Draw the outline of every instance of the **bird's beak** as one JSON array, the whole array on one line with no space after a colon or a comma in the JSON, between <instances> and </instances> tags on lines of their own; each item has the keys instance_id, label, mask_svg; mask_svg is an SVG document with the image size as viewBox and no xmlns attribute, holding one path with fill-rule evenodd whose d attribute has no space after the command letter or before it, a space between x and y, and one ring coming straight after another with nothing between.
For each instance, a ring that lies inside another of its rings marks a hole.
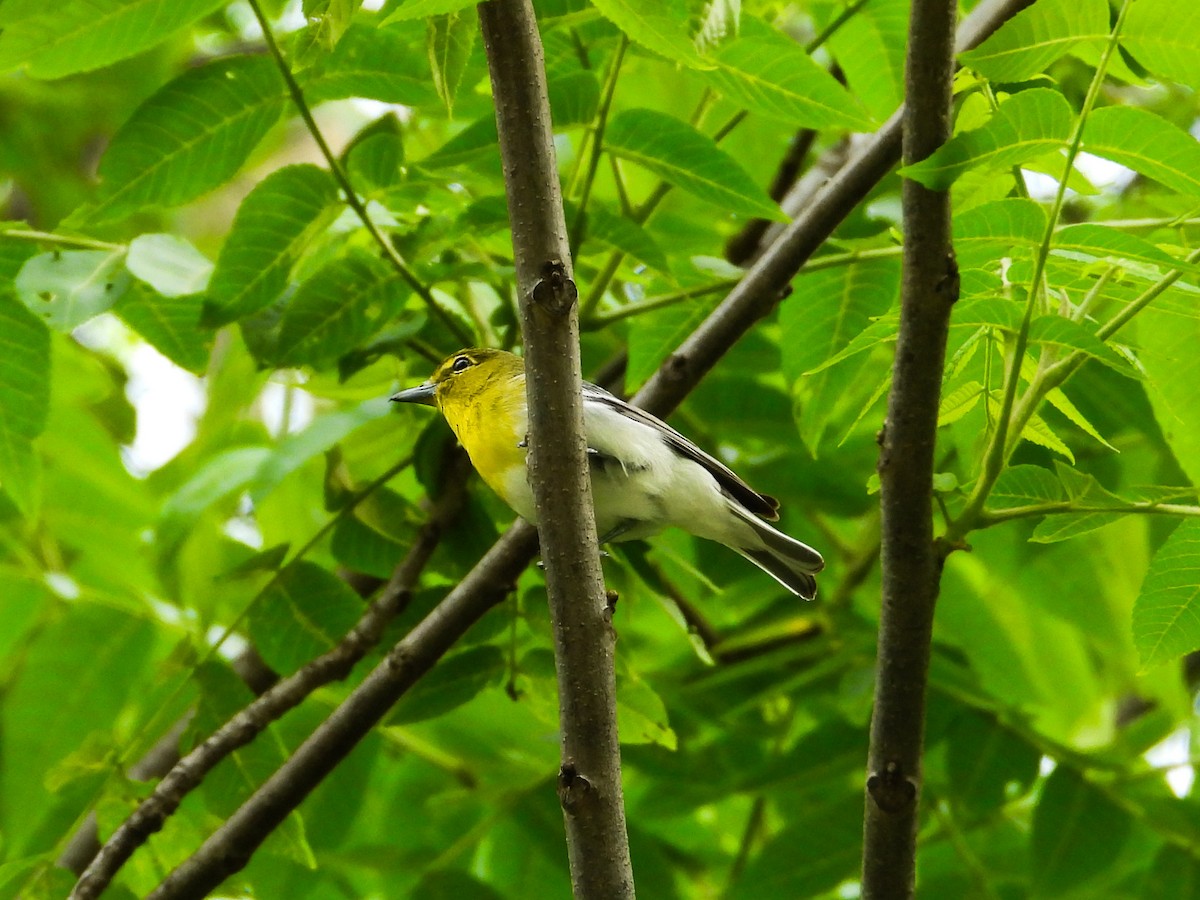
<instances>
[{"instance_id":1,"label":"bird's beak","mask_svg":"<svg viewBox=\"0 0 1200 900\"><path fill-rule=\"evenodd\" d=\"M434 406L436 385L432 382L428 381L417 386L403 390L391 396L390 400L394 402L416 403Z\"/></svg>"}]
</instances>

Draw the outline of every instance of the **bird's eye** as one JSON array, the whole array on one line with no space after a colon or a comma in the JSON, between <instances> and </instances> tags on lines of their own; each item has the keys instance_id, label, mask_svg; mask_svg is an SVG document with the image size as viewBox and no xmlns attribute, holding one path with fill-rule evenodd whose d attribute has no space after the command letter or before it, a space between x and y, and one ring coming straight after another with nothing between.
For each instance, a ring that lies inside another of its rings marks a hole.
<instances>
[{"instance_id":1,"label":"bird's eye","mask_svg":"<svg viewBox=\"0 0 1200 900\"><path fill-rule=\"evenodd\" d=\"M461 355L454 359L452 366L452 372L456 373L460 373L470 367L473 363L469 356Z\"/></svg>"}]
</instances>

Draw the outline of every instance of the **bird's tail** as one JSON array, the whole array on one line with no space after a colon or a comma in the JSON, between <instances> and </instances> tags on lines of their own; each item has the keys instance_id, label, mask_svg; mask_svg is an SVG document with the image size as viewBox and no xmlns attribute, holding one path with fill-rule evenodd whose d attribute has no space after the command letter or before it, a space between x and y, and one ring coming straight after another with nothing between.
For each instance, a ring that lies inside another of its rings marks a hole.
<instances>
[{"instance_id":1,"label":"bird's tail","mask_svg":"<svg viewBox=\"0 0 1200 900\"><path fill-rule=\"evenodd\" d=\"M732 548L756 565L793 593L807 600L812 600L816 593L816 582L814 575L823 569L824 561L820 553L807 545L779 531L758 517L740 508L738 504L730 504L736 514L749 527L757 541Z\"/></svg>"}]
</instances>

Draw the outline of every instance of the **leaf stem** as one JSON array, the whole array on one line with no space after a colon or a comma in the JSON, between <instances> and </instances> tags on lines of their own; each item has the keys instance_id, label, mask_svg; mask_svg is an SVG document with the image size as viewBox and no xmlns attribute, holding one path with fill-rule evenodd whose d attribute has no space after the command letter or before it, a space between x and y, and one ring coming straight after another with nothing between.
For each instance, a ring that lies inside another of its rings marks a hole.
<instances>
[{"instance_id":1,"label":"leaf stem","mask_svg":"<svg viewBox=\"0 0 1200 900\"><path fill-rule=\"evenodd\" d=\"M1032 384L1023 399L1020 415L1014 415L1022 365L1028 346L1029 331L1039 300L1043 295L1043 279L1053 237L1062 212L1070 173L1081 148L1084 126L1102 87L1108 64L1117 47L1117 40L1132 1L1125 0L1097 66L1072 134L1046 228L1034 262L1023 318L1011 349L1000 408L985 456L983 468L961 515L947 527L946 539L951 545L971 530L1024 427L1037 405L1031 401L1034 390ZM1018 437L1009 441L1010 432Z\"/></svg>"},{"instance_id":2,"label":"leaf stem","mask_svg":"<svg viewBox=\"0 0 1200 900\"><path fill-rule=\"evenodd\" d=\"M102 241L86 237L63 235L32 229L9 229L0 231L0 238L5 238L74 248L99 250L117 252L123 252L128 249L127 245Z\"/></svg>"}]
</instances>

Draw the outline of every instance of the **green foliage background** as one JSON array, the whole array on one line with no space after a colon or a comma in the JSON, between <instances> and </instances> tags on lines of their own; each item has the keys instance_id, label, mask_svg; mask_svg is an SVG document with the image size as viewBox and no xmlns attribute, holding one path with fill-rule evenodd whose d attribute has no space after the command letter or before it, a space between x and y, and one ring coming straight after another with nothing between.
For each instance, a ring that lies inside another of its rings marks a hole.
<instances>
[{"instance_id":1,"label":"green foliage background","mask_svg":"<svg viewBox=\"0 0 1200 900\"><path fill-rule=\"evenodd\" d=\"M283 52L373 227L355 215L304 125L248 5L198 0L5 0L0 6L0 347L0 895L64 896L73 878L53 862L90 809L107 835L148 789L127 770L177 719L194 710L182 742L193 746L251 697L229 662L249 644L281 675L334 646L365 608L347 575L386 578L405 554L440 484L449 433L426 409L389 410L384 398L465 342L511 347L517 339L510 241L486 70L473 4L459 0L263 4ZM1200 259L1193 249L1200 210L1200 8L1167 0L1040 0L962 60L953 142L905 174L953 192L961 286L944 383L937 483L944 522L965 546L946 563L933 653L919 897L1200 897L1200 805L1166 775L1191 769L1200 624L1200 415ZM734 555L674 532L604 562L617 606L620 713L632 849L640 894L656 898L854 896L861 841L861 798L879 590L873 469L897 321L900 176L892 174L845 221L775 312L733 349L672 420L783 502L785 528L827 554L819 601L802 606ZM722 248L750 219L787 220L765 188L799 128L815 132L815 154L883 123L902 97L905 1L538 0L582 310L587 371L625 355L625 386L636 390L741 275ZM552 655L541 575L534 568L258 853L236 886L254 897L568 897L569 881L553 778L558 762ZM216 771L122 872L111 896L142 896L217 826L362 677L370 658L345 683L325 687ZM204 403L187 446L154 472L138 471L127 450L147 422L126 393L144 343L195 378ZM398 638L467 571L511 516L477 483L384 645ZM1064 149L1077 140L1085 153L1128 167L1110 184L1088 163L1063 176ZM1018 424L999 471L983 466L1001 418ZM1003 403L1005 367L1021 371L1024 421Z\"/></svg>"}]
</instances>

